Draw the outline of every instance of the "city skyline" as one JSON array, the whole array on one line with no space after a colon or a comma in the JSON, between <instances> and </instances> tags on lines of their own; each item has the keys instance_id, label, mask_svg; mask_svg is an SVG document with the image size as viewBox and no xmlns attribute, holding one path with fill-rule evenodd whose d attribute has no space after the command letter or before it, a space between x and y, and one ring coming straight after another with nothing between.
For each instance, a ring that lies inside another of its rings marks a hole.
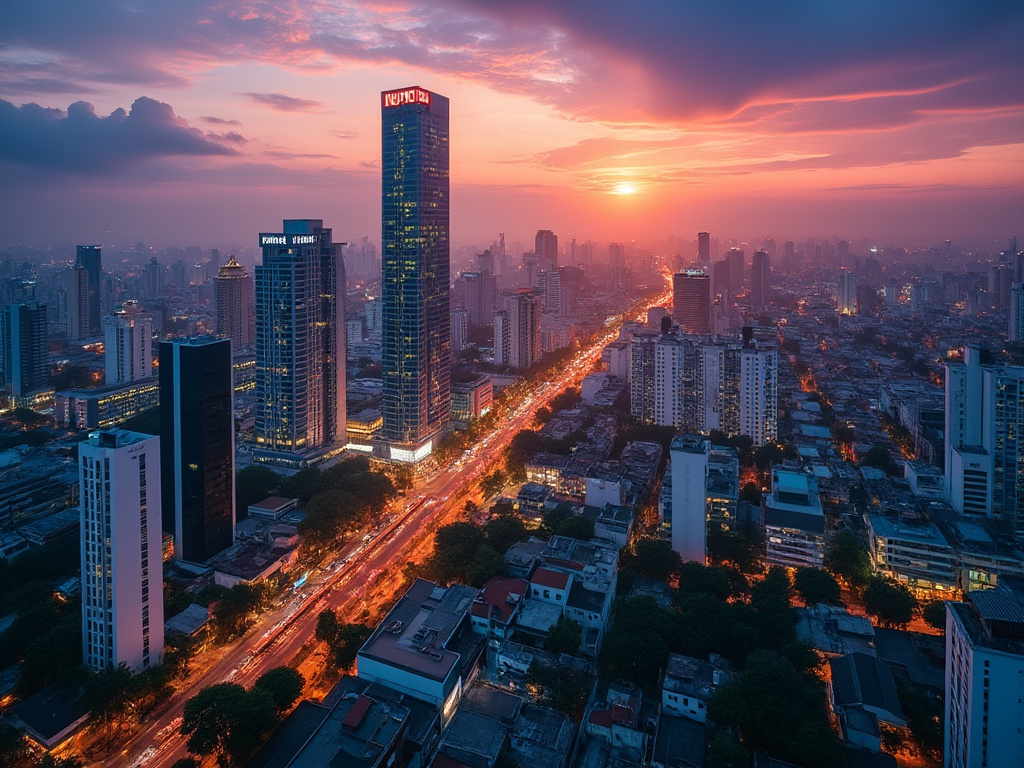
<instances>
[{"instance_id":1,"label":"city skyline","mask_svg":"<svg viewBox=\"0 0 1024 768\"><path fill-rule=\"evenodd\" d=\"M1024 24L1024 12L1013 2L968 9L955 4L864 5L819 16L740 8L610 7L597 16L573 5L518 4L514 10L453 2L435 6L230 7L124 8L111 2L68 7L56 24L29 3L7 10L3 36L8 66L0 85L5 136L0 165L19 189L0 222L10 244L170 237L187 231L193 240L240 242L266 220L314 213L334 222L345 239L377 232L374 200L379 192L376 93L413 81L453 98L453 241L479 241L502 230L524 238L539 228L603 240L742 228L783 239L798 231L908 240L1005 239L1019 229L1024 157L1019 128L1023 99L1013 46ZM288 187L291 210L280 210L281 187Z\"/></svg>"}]
</instances>

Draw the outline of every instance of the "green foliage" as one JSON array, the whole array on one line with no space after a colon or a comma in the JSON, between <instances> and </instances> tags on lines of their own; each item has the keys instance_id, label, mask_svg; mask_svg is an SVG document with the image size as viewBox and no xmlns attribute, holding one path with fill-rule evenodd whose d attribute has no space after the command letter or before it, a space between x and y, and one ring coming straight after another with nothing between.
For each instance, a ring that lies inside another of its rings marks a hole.
<instances>
[{"instance_id":1,"label":"green foliage","mask_svg":"<svg viewBox=\"0 0 1024 768\"><path fill-rule=\"evenodd\" d=\"M670 542L652 537L635 540L632 552L625 548L620 558L620 568L627 570L655 579L666 580L679 571L682 564L679 554L673 550Z\"/></svg>"},{"instance_id":2,"label":"green foliage","mask_svg":"<svg viewBox=\"0 0 1024 768\"><path fill-rule=\"evenodd\" d=\"M339 622L333 610L326 609L319 614L315 634L316 638L328 645L329 653L329 662L335 669L344 670L350 669L355 663L358 652L372 632L372 628L359 624L349 624Z\"/></svg>"},{"instance_id":3,"label":"green foliage","mask_svg":"<svg viewBox=\"0 0 1024 768\"><path fill-rule=\"evenodd\" d=\"M898 476L902 474L902 469L898 463L893 459L888 449L882 445L873 445L868 451L864 458L861 462L861 466L865 466L877 468L886 472L890 476Z\"/></svg>"},{"instance_id":4,"label":"green foliage","mask_svg":"<svg viewBox=\"0 0 1024 768\"><path fill-rule=\"evenodd\" d=\"M95 382L90 368L86 366L67 365L62 367L59 371L50 376L49 383L57 391L69 389L85 388L93 386Z\"/></svg>"},{"instance_id":5,"label":"green foliage","mask_svg":"<svg viewBox=\"0 0 1024 768\"><path fill-rule=\"evenodd\" d=\"M897 682L897 691L912 737L922 751L933 763L938 764L942 762L943 736L943 705L940 699L922 687L904 682Z\"/></svg>"},{"instance_id":6,"label":"green foliage","mask_svg":"<svg viewBox=\"0 0 1024 768\"><path fill-rule=\"evenodd\" d=\"M715 736L709 744L707 758L705 762L705 768L747 768L750 761L749 755L741 744L726 734L720 733Z\"/></svg>"},{"instance_id":7,"label":"green foliage","mask_svg":"<svg viewBox=\"0 0 1024 768\"><path fill-rule=\"evenodd\" d=\"M836 576L844 579L854 586L862 586L866 584L871 576L870 556L866 547L860 536L851 531L841 531L833 536L827 547L824 559L824 567Z\"/></svg>"},{"instance_id":8,"label":"green foliage","mask_svg":"<svg viewBox=\"0 0 1024 768\"><path fill-rule=\"evenodd\" d=\"M542 425L549 422L553 416L552 411L546 407L540 407L535 414L535 422Z\"/></svg>"},{"instance_id":9,"label":"green foliage","mask_svg":"<svg viewBox=\"0 0 1024 768\"><path fill-rule=\"evenodd\" d=\"M34 598L35 602L21 607L17 617L9 629L0 636L0 669L20 662L19 675L15 691L20 697L28 696L53 683L76 681L80 675L81 656L81 614L80 599L74 597L65 603L53 598L52 587L44 583L35 582L22 588L21 599Z\"/></svg>"},{"instance_id":10,"label":"green foliage","mask_svg":"<svg viewBox=\"0 0 1024 768\"><path fill-rule=\"evenodd\" d=\"M652 598L644 597L618 600L615 604L611 626L605 638L601 655L601 663L609 677L628 680L640 685L653 684L666 661L669 651L677 648L681 622L679 614L672 610L663 608Z\"/></svg>"},{"instance_id":11,"label":"green foliage","mask_svg":"<svg viewBox=\"0 0 1024 768\"><path fill-rule=\"evenodd\" d=\"M241 520L246 519L248 515L248 507L263 500L273 493L283 480L282 476L265 466L258 464L252 464L236 472L236 519Z\"/></svg>"},{"instance_id":12,"label":"green foliage","mask_svg":"<svg viewBox=\"0 0 1024 768\"><path fill-rule=\"evenodd\" d=\"M678 594L682 596L700 594L707 594L722 602L748 594L750 590L749 584L743 574L730 568L715 566L706 566L697 562L682 563L679 573L679 587Z\"/></svg>"},{"instance_id":13,"label":"green foliage","mask_svg":"<svg viewBox=\"0 0 1024 768\"><path fill-rule=\"evenodd\" d=\"M56 757L50 753L45 753L38 762L34 764L34 768L81 768L84 764L83 758L73 754Z\"/></svg>"},{"instance_id":14,"label":"green foliage","mask_svg":"<svg viewBox=\"0 0 1024 768\"><path fill-rule=\"evenodd\" d=\"M481 481L481 489L484 496L488 498L498 493L504 488L507 478L500 470L495 469L484 477Z\"/></svg>"},{"instance_id":15,"label":"green foliage","mask_svg":"<svg viewBox=\"0 0 1024 768\"><path fill-rule=\"evenodd\" d=\"M434 551L425 565L426 571L440 583L445 584L461 581L467 581L469 569L478 550L484 545L485 537L483 531L474 524L463 522L456 522L439 528L435 534Z\"/></svg>"},{"instance_id":16,"label":"green foliage","mask_svg":"<svg viewBox=\"0 0 1024 768\"><path fill-rule=\"evenodd\" d=\"M925 622L935 628L945 631L946 625L946 611L945 602L940 600L936 600L925 605L922 610L922 616Z\"/></svg>"},{"instance_id":17,"label":"green foliage","mask_svg":"<svg viewBox=\"0 0 1024 768\"><path fill-rule=\"evenodd\" d=\"M29 745L27 740L18 729L4 721L0 719L0 765L9 766L19 766L29 757L30 753Z\"/></svg>"},{"instance_id":18,"label":"green foliage","mask_svg":"<svg viewBox=\"0 0 1024 768\"><path fill-rule=\"evenodd\" d=\"M709 439L713 445L729 447L734 448L737 452L741 464L748 465L752 459L754 447L752 438L745 435L736 435L730 436L725 433L718 430L711 430L709 434Z\"/></svg>"},{"instance_id":19,"label":"green foliage","mask_svg":"<svg viewBox=\"0 0 1024 768\"><path fill-rule=\"evenodd\" d=\"M211 623L215 638L220 642L227 642L243 634L250 626L255 614L263 610L265 597L263 587L245 584L238 584L221 597L213 613Z\"/></svg>"},{"instance_id":20,"label":"green foliage","mask_svg":"<svg viewBox=\"0 0 1024 768\"><path fill-rule=\"evenodd\" d=\"M807 605L822 603L840 605L840 586L833 576L825 570L809 567L798 568L794 576L794 588Z\"/></svg>"},{"instance_id":21,"label":"green foliage","mask_svg":"<svg viewBox=\"0 0 1024 768\"><path fill-rule=\"evenodd\" d=\"M875 617L884 627L905 627L912 619L917 606L917 600L906 586L893 580L878 576L872 576L863 592L864 607L867 613Z\"/></svg>"},{"instance_id":22,"label":"green foliage","mask_svg":"<svg viewBox=\"0 0 1024 768\"><path fill-rule=\"evenodd\" d=\"M496 551L503 555L515 543L526 540L528 536L524 523L520 518L513 514L494 514L492 509L492 516L483 529L486 543Z\"/></svg>"},{"instance_id":23,"label":"green foliage","mask_svg":"<svg viewBox=\"0 0 1024 768\"><path fill-rule=\"evenodd\" d=\"M578 672L562 666L548 666L535 661L529 667L526 679L527 685L541 688L540 701L542 705L558 710L578 723L582 718L592 687L592 680L585 672Z\"/></svg>"},{"instance_id":24,"label":"green foliage","mask_svg":"<svg viewBox=\"0 0 1024 768\"><path fill-rule=\"evenodd\" d=\"M590 541L594 536L594 522L581 515L572 515L559 523L553 532L558 535L583 541Z\"/></svg>"},{"instance_id":25,"label":"green foliage","mask_svg":"<svg viewBox=\"0 0 1024 768\"><path fill-rule=\"evenodd\" d=\"M783 458L784 454L782 446L776 443L767 443L764 445L760 446L754 451L753 458L754 463L757 468L762 471L768 468L770 465L779 463Z\"/></svg>"},{"instance_id":26,"label":"green foliage","mask_svg":"<svg viewBox=\"0 0 1024 768\"><path fill-rule=\"evenodd\" d=\"M303 676L295 669L285 666L281 666L269 670L258 678L254 685L254 689L260 689L269 695L275 707L279 713L289 709L301 696L305 683Z\"/></svg>"},{"instance_id":27,"label":"green foliage","mask_svg":"<svg viewBox=\"0 0 1024 768\"><path fill-rule=\"evenodd\" d=\"M263 737L274 727L276 720L274 703L269 694L262 690L246 691L242 686L231 683L221 683L203 689L185 704L180 731L186 738L189 752L204 757L212 754L221 768L241 763L253 754Z\"/></svg>"},{"instance_id":28,"label":"green foliage","mask_svg":"<svg viewBox=\"0 0 1024 768\"><path fill-rule=\"evenodd\" d=\"M201 768L201 764L193 758L185 757L179 759L172 764L171 768Z\"/></svg>"},{"instance_id":29,"label":"green foliage","mask_svg":"<svg viewBox=\"0 0 1024 768\"><path fill-rule=\"evenodd\" d=\"M80 575L79 537L72 535L62 537L39 548L31 548L10 559L0 559L0 616L35 606L52 595L54 585L70 577Z\"/></svg>"},{"instance_id":30,"label":"green foliage","mask_svg":"<svg viewBox=\"0 0 1024 768\"><path fill-rule=\"evenodd\" d=\"M751 655L738 681L721 686L709 704L708 714L718 725L730 727L742 733L746 748L811 768L838 768L843 765L844 752L842 742L828 725L824 686L814 675L798 670L783 656L766 651L759 651Z\"/></svg>"},{"instance_id":31,"label":"green foliage","mask_svg":"<svg viewBox=\"0 0 1024 768\"><path fill-rule=\"evenodd\" d=\"M762 500L762 492L756 482L747 482L740 491L739 500L746 503L759 506Z\"/></svg>"},{"instance_id":32,"label":"green foliage","mask_svg":"<svg viewBox=\"0 0 1024 768\"><path fill-rule=\"evenodd\" d=\"M746 574L758 573L762 570L765 551L765 543L763 538L753 525L745 525L736 530L727 531L716 528L709 532L707 543L707 553L709 561L716 565L727 565L737 569Z\"/></svg>"},{"instance_id":33,"label":"green foliage","mask_svg":"<svg viewBox=\"0 0 1024 768\"><path fill-rule=\"evenodd\" d=\"M90 674L85 683L81 700L82 705L90 712L92 723L106 728L108 739L113 731L119 731L126 721L134 703L134 682L132 673L124 662L99 673Z\"/></svg>"},{"instance_id":34,"label":"green foliage","mask_svg":"<svg viewBox=\"0 0 1024 768\"><path fill-rule=\"evenodd\" d=\"M492 578L507 575L507 566L503 556L486 543L477 549L467 570L465 582L479 588Z\"/></svg>"},{"instance_id":35,"label":"green foliage","mask_svg":"<svg viewBox=\"0 0 1024 768\"><path fill-rule=\"evenodd\" d=\"M579 655L579 650L583 634L581 624L562 615L558 620L549 630L544 642L544 650L554 653L564 653L572 655Z\"/></svg>"}]
</instances>

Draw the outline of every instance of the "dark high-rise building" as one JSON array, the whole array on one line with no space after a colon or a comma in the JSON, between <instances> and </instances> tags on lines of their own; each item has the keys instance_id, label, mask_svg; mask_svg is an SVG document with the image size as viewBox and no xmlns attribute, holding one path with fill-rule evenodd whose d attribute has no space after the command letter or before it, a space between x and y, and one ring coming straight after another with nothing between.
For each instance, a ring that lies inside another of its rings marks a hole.
<instances>
[{"instance_id":1,"label":"dark high-rise building","mask_svg":"<svg viewBox=\"0 0 1024 768\"><path fill-rule=\"evenodd\" d=\"M733 248L727 253L726 257L729 263L729 273L732 293L734 296L740 294L743 288L746 265L744 250L737 248Z\"/></svg>"},{"instance_id":2,"label":"dark high-rise building","mask_svg":"<svg viewBox=\"0 0 1024 768\"><path fill-rule=\"evenodd\" d=\"M771 271L770 264L770 256L766 251L758 250L753 254L751 281L751 307L756 310L764 309L768 306Z\"/></svg>"},{"instance_id":3,"label":"dark high-rise building","mask_svg":"<svg viewBox=\"0 0 1024 768\"><path fill-rule=\"evenodd\" d=\"M255 320L253 283L245 267L238 263L232 255L227 264L221 266L215 280L216 324L218 336L231 338L235 351L249 350L255 342Z\"/></svg>"},{"instance_id":4,"label":"dark high-rise building","mask_svg":"<svg viewBox=\"0 0 1024 768\"><path fill-rule=\"evenodd\" d=\"M450 323L449 150L449 99L418 87L382 92L382 291L383 313L382 356L383 400L383 435L388 444L387 457L402 461L416 461L426 456L450 424L451 327Z\"/></svg>"},{"instance_id":5,"label":"dark high-rise building","mask_svg":"<svg viewBox=\"0 0 1024 768\"><path fill-rule=\"evenodd\" d=\"M332 244L332 230L323 226L323 220L284 220L283 233L259 234L263 263L255 268L256 300L256 364L255 449L253 455L256 461L294 466L306 466L332 456L343 448L346 436L344 270L340 244ZM445 326L449 322L446 307Z\"/></svg>"},{"instance_id":6,"label":"dark high-rise building","mask_svg":"<svg viewBox=\"0 0 1024 768\"><path fill-rule=\"evenodd\" d=\"M173 534L175 557L188 562L206 563L233 543L235 522L234 437L232 344L230 340L202 337L159 343L160 404L161 408L160 447L163 530Z\"/></svg>"},{"instance_id":7,"label":"dark high-rise building","mask_svg":"<svg viewBox=\"0 0 1024 768\"><path fill-rule=\"evenodd\" d=\"M698 262L702 265L709 265L711 262L710 235L708 232L698 232Z\"/></svg>"},{"instance_id":8,"label":"dark high-rise building","mask_svg":"<svg viewBox=\"0 0 1024 768\"><path fill-rule=\"evenodd\" d=\"M556 234L549 230L540 230L536 233L535 242L535 254L539 261L540 267L542 271L551 271L558 268L558 239Z\"/></svg>"},{"instance_id":9,"label":"dark high-rise building","mask_svg":"<svg viewBox=\"0 0 1024 768\"><path fill-rule=\"evenodd\" d=\"M87 276L87 309L86 316L88 324L87 336L97 336L102 332L101 319L101 280L102 276L101 257L101 247L97 245L77 245L76 267L85 269Z\"/></svg>"},{"instance_id":10,"label":"dark high-rise building","mask_svg":"<svg viewBox=\"0 0 1024 768\"><path fill-rule=\"evenodd\" d=\"M50 375L49 358L49 347L46 305L34 301L4 306L0 315L0 383L8 388L13 398L20 398L46 383Z\"/></svg>"},{"instance_id":11,"label":"dark high-rise building","mask_svg":"<svg viewBox=\"0 0 1024 768\"><path fill-rule=\"evenodd\" d=\"M711 333L711 278L701 272L689 271L682 273L678 273L673 276L673 292L674 298L673 315L675 322L679 324L683 332L701 334Z\"/></svg>"}]
</instances>

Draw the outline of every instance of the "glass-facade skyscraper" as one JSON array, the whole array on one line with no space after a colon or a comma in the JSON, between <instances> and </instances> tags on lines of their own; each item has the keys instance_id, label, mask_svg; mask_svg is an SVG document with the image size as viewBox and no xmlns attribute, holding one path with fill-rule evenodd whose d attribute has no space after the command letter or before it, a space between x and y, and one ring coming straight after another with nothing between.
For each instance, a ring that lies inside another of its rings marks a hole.
<instances>
[{"instance_id":1,"label":"glass-facade skyscraper","mask_svg":"<svg viewBox=\"0 0 1024 768\"><path fill-rule=\"evenodd\" d=\"M97 336L102 332L101 319L101 283L102 277L101 254L101 247L97 245L78 245L76 251L76 268L85 269L87 277L87 307L85 318L88 324L87 336Z\"/></svg>"},{"instance_id":2,"label":"glass-facade skyscraper","mask_svg":"<svg viewBox=\"0 0 1024 768\"><path fill-rule=\"evenodd\" d=\"M344 269L340 244L332 243L332 229L323 227L323 220L284 220L283 233L261 234L262 264L255 267L256 301L256 399L254 460L300 467L328 458L344 448L346 431L345 362Z\"/></svg>"},{"instance_id":3,"label":"glass-facade skyscraper","mask_svg":"<svg viewBox=\"0 0 1024 768\"><path fill-rule=\"evenodd\" d=\"M382 93L382 316L383 435L388 445L388 458L401 461L415 461L427 456L450 422L450 369L451 365L449 191L449 99L417 87Z\"/></svg>"}]
</instances>

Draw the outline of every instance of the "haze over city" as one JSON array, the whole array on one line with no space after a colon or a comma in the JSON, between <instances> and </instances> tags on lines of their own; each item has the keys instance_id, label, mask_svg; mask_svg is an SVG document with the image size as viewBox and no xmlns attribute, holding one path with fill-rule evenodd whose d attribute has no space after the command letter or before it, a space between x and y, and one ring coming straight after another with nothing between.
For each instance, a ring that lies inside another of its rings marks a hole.
<instances>
[{"instance_id":1,"label":"haze over city","mask_svg":"<svg viewBox=\"0 0 1024 768\"><path fill-rule=\"evenodd\" d=\"M379 91L413 82L451 97L452 234L454 244L489 243L500 230L525 242L540 225L583 239L630 240L711 230L739 238L865 237L924 246L950 239L995 247L1021 228L1024 211L1024 86L1019 60L1024 17L1020 3L868 2L810 10L803 3L609 4L574 2L303 3L125 3L61 1L51 3L9 2L0 13L0 169L7 183L0 223L3 243L37 246L92 241L173 245L251 242L251 233L284 216L321 216L346 238L379 237Z\"/></svg>"}]
</instances>

